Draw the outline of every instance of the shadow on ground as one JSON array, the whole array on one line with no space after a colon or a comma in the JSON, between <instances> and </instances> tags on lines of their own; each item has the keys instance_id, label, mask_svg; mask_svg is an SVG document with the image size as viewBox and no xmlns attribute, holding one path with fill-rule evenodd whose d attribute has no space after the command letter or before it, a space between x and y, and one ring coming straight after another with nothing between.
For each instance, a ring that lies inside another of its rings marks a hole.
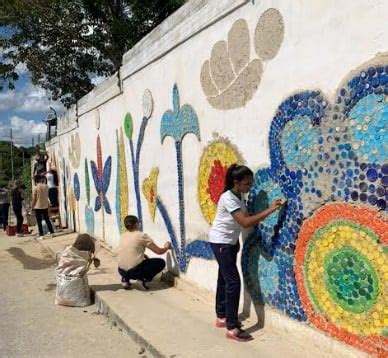
<instances>
[{"instance_id":1,"label":"shadow on ground","mask_svg":"<svg viewBox=\"0 0 388 358\"><path fill-rule=\"evenodd\" d=\"M147 283L149 290L144 289L144 288L141 283L142 282L132 282L130 287L127 291L135 290L147 292L157 291L167 289L171 287L171 286L163 282L157 281L152 281L154 282ZM94 285L90 285L90 287L93 291L97 292L102 291L113 291L124 290L121 285L120 283L118 284L114 284Z\"/></svg>"},{"instance_id":2,"label":"shadow on ground","mask_svg":"<svg viewBox=\"0 0 388 358\"><path fill-rule=\"evenodd\" d=\"M49 259L44 258L42 259L31 256L25 253L24 250L16 247L12 247L6 250L13 258L14 258L23 264L23 269L32 270L40 270L45 269L51 267L56 263L54 259L51 258Z\"/></svg>"}]
</instances>

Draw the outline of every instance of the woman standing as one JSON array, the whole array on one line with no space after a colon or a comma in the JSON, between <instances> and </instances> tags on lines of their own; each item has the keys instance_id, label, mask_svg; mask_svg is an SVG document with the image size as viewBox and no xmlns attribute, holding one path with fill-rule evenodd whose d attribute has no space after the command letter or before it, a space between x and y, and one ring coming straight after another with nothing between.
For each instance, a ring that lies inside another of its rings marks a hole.
<instances>
[{"instance_id":1,"label":"woman standing","mask_svg":"<svg viewBox=\"0 0 388 358\"><path fill-rule=\"evenodd\" d=\"M37 239L43 239L43 233L42 220L44 220L52 237L54 232L51 222L49 219L48 212L49 203L48 194L48 187L46 183L46 179L45 176L38 176L36 181L37 183L33 191L32 202L32 207L35 211L35 213L40 237Z\"/></svg>"},{"instance_id":2,"label":"woman standing","mask_svg":"<svg viewBox=\"0 0 388 358\"><path fill-rule=\"evenodd\" d=\"M16 217L17 224L16 229L17 236L23 236L22 228L23 222L23 217L22 213L23 203L24 198L23 197L23 193L26 188L24 184L19 184L12 192L12 205L14 213Z\"/></svg>"},{"instance_id":3,"label":"woman standing","mask_svg":"<svg viewBox=\"0 0 388 358\"><path fill-rule=\"evenodd\" d=\"M241 284L240 278L236 263L237 255L239 248L239 237L241 232L241 228L247 228L257 224L282 206L283 202L280 200L275 200L268 208L250 217L247 212L243 195L248 192L253 182L253 173L248 167L240 165L232 164L226 173L224 193L220 197L218 203L216 216L209 234L209 241L219 266L216 297L216 327L227 327L226 336L227 338L239 341L247 341L253 339L240 328L240 324L238 320L238 312Z\"/></svg>"},{"instance_id":4,"label":"woman standing","mask_svg":"<svg viewBox=\"0 0 388 358\"><path fill-rule=\"evenodd\" d=\"M49 171L46 174L47 183L48 187L48 195L49 199L50 207L55 208L59 207L58 198L58 178L57 171L54 169L50 167Z\"/></svg>"}]
</instances>

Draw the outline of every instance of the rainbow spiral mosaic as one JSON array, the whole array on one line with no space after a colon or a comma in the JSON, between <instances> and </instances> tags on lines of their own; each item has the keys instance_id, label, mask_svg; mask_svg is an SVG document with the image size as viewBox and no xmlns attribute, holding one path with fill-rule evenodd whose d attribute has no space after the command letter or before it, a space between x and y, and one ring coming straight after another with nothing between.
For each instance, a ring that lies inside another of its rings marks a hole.
<instances>
[{"instance_id":1,"label":"rainbow spiral mosaic","mask_svg":"<svg viewBox=\"0 0 388 358\"><path fill-rule=\"evenodd\" d=\"M298 238L295 255L295 275L302 303L309 320L316 326L349 343L374 353L385 346L388 342L383 336L388 324L387 300L386 293L388 289L388 256L386 248L388 241L388 221L377 213L375 209L364 207L355 207L348 204L338 203L331 203L317 210L314 215L305 221L302 226Z\"/></svg>"},{"instance_id":2,"label":"rainbow spiral mosaic","mask_svg":"<svg viewBox=\"0 0 388 358\"><path fill-rule=\"evenodd\" d=\"M247 239L243 247L242 267L246 283L254 301L268 303L295 319L310 322L316 327L338 339L376 356L386 356L388 351L387 332L387 259L388 139L387 135L388 105L388 56L380 56L367 64L340 87L334 103L330 103L319 90L299 92L287 98L278 108L272 122L269 137L271 166L257 171L254 185L249 195L249 208L252 213L262 210L276 197L288 200L284 210L269 217L257 226L254 234Z\"/></svg>"}]
</instances>

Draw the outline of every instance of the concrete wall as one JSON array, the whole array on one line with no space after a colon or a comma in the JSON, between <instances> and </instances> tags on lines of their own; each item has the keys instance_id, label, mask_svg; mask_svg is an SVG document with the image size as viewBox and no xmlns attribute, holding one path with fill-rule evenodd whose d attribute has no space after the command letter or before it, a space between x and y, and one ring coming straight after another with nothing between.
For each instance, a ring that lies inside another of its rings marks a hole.
<instances>
[{"instance_id":1,"label":"concrete wall","mask_svg":"<svg viewBox=\"0 0 388 358\"><path fill-rule=\"evenodd\" d=\"M62 119L58 137L47 145L60 170L63 219L81 231L91 232L114 248L118 245L124 215L131 213L141 217L144 228L159 244L169 239L174 246L173 254L167 257L168 267L189 281L212 291L215 287L217 266L206 242L227 166L235 162L245 163L255 171L256 180L248 198L251 212L259 211L277 196L288 200L284 211L270 217L247 236L242 252L241 262L245 283L254 303L266 303L299 322L307 322L324 332L350 345L376 355L383 355L387 345L386 299L387 265L387 162L388 70L386 16L388 5L386 1L232 1L201 1L189 2L125 55L122 69L84 98Z\"/></svg>"}]
</instances>

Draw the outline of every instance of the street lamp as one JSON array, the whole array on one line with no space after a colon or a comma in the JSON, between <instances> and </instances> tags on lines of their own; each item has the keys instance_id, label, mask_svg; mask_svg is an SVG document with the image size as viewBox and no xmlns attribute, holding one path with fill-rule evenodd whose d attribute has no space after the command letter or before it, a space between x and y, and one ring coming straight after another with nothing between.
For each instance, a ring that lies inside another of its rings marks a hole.
<instances>
[{"instance_id":1,"label":"street lamp","mask_svg":"<svg viewBox=\"0 0 388 358\"><path fill-rule=\"evenodd\" d=\"M55 127L55 131L53 136L56 136L57 118L57 114L54 108L52 107L48 107L50 108L50 112L47 115L45 120L42 121L46 123L47 127L46 138L46 140L50 140L51 138L51 127Z\"/></svg>"}]
</instances>

